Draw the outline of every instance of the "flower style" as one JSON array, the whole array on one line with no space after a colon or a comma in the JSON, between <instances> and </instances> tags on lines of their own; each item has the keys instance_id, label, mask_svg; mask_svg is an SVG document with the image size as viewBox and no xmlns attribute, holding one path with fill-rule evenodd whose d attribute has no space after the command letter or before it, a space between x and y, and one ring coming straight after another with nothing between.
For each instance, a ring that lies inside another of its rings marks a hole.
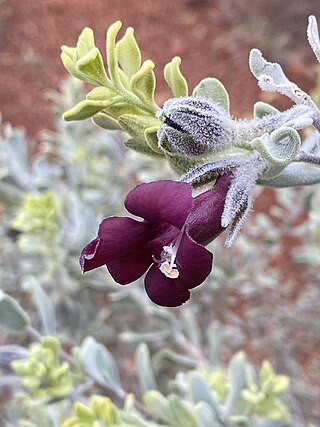
<instances>
[{"instance_id":1,"label":"flower style","mask_svg":"<svg viewBox=\"0 0 320 427\"><path fill-rule=\"evenodd\" d=\"M189 290L201 284L212 271L213 254L204 247L225 230L221 225L221 217L224 207L225 199L232 177L228 173L219 176L214 187L193 198L191 184L168 180L159 181L138 185L125 198L125 207L130 213L144 219L140 221L131 218L114 216L103 219L99 227L98 236L83 249L80 256L80 264L83 272L105 265L116 282L123 285L128 284L136 280L146 272L145 283L146 292L152 301L162 306L174 307L182 304L190 298Z\"/></svg>"}]
</instances>

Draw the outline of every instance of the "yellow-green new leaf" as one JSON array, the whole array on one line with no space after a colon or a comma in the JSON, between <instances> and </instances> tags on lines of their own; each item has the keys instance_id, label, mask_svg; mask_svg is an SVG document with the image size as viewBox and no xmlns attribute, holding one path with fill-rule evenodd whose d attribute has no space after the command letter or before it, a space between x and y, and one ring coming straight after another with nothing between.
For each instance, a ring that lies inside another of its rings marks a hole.
<instances>
[{"instance_id":1,"label":"yellow-green new leaf","mask_svg":"<svg viewBox=\"0 0 320 427\"><path fill-rule=\"evenodd\" d=\"M110 101L85 100L80 102L75 106L64 113L62 117L66 121L83 120L93 116L105 108L110 105Z\"/></svg>"},{"instance_id":2,"label":"yellow-green new leaf","mask_svg":"<svg viewBox=\"0 0 320 427\"><path fill-rule=\"evenodd\" d=\"M116 49L118 60L124 72L130 80L133 75L139 71L141 64L141 53L138 45L134 36L134 29L130 27L126 31L123 37L116 45Z\"/></svg>"},{"instance_id":3,"label":"yellow-green new leaf","mask_svg":"<svg viewBox=\"0 0 320 427\"><path fill-rule=\"evenodd\" d=\"M121 87L121 83L119 75L118 61L117 56L117 52L115 46L115 40L120 29L122 25L121 21L117 21L109 27L107 31L106 43L107 53L106 51L107 56L107 60L109 72L112 81L119 87Z\"/></svg>"},{"instance_id":4,"label":"yellow-green new leaf","mask_svg":"<svg viewBox=\"0 0 320 427\"><path fill-rule=\"evenodd\" d=\"M98 84L107 86L111 84L107 77L103 62L102 56L98 48L95 47L92 49L82 57L78 60L76 65L79 71L87 76Z\"/></svg>"},{"instance_id":5,"label":"yellow-green new leaf","mask_svg":"<svg viewBox=\"0 0 320 427\"><path fill-rule=\"evenodd\" d=\"M112 98L116 96L115 92L108 88L99 86L100 87L96 87L92 90L86 95L86 99L91 100L108 101Z\"/></svg>"},{"instance_id":6,"label":"yellow-green new leaf","mask_svg":"<svg viewBox=\"0 0 320 427\"><path fill-rule=\"evenodd\" d=\"M174 57L170 63L166 64L164 71L164 76L167 83L172 91L174 97L182 97L188 95L188 85L186 80L182 74L180 69L181 59L180 57Z\"/></svg>"},{"instance_id":7,"label":"yellow-green new leaf","mask_svg":"<svg viewBox=\"0 0 320 427\"><path fill-rule=\"evenodd\" d=\"M85 27L81 33L78 39L77 46L78 58L80 58L85 55L92 49L95 47L94 36L93 30L89 27Z\"/></svg>"},{"instance_id":8,"label":"yellow-green new leaf","mask_svg":"<svg viewBox=\"0 0 320 427\"><path fill-rule=\"evenodd\" d=\"M153 70L156 65L150 60L146 60L142 65L140 69L131 79L130 83L130 87L133 93L139 97L141 101L151 107L155 111L158 109L154 102L154 93L156 84L156 80L155 75Z\"/></svg>"},{"instance_id":9,"label":"yellow-green new leaf","mask_svg":"<svg viewBox=\"0 0 320 427\"><path fill-rule=\"evenodd\" d=\"M208 98L216 104L218 104L225 109L229 115L230 105L229 96L224 86L220 81L215 78L210 78L210 77L202 80L195 88L193 92L193 96L196 97Z\"/></svg>"},{"instance_id":10,"label":"yellow-green new leaf","mask_svg":"<svg viewBox=\"0 0 320 427\"><path fill-rule=\"evenodd\" d=\"M62 52L61 53L61 59L65 68L66 68L69 73L80 80L87 81L91 83L94 83L84 75L78 70L76 66L77 58L76 49L74 48L70 48L66 46L63 45L61 48Z\"/></svg>"}]
</instances>

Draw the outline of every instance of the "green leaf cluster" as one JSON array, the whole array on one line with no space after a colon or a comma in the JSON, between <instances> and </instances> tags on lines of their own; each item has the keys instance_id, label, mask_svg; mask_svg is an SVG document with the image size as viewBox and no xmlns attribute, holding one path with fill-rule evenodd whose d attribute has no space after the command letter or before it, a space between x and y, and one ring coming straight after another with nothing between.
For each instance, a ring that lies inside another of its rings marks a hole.
<instances>
[{"instance_id":1,"label":"green leaf cluster","mask_svg":"<svg viewBox=\"0 0 320 427\"><path fill-rule=\"evenodd\" d=\"M13 228L23 233L32 234L42 234L51 235L55 234L61 215L61 206L54 192L49 190L41 193L30 193L25 195L20 208L11 224Z\"/></svg>"},{"instance_id":2,"label":"green leaf cluster","mask_svg":"<svg viewBox=\"0 0 320 427\"><path fill-rule=\"evenodd\" d=\"M95 124L105 129L113 130L122 129L131 136L127 146L137 151L156 156L161 153L157 147L156 138L156 132L162 123L154 115L159 108L154 99L156 80L154 70L155 65L151 60L141 61L141 52L134 36L134 28L128 28L122 38L116 43L116 39L122 25L119 20L109 27L106 38L106 47L107 71L106 71L101 53L95 45L93 31L86 27L79 37L77 47L62 46L61 58L65 67L74 77L98 86L87 94L86 99L81 101L62 115L66 121L83 120L91 117Z\"/></svg>"},{"instance_id":3,"label":"green leaf cluster","mask_svg":"<svg viewBox=\"0 0 320 427\"><path fill-rule=\"evenodd\" d=\"M29 357L11 362L11 366L15 373L21 378L21 382L24 387L29 390L33 397L37 398L60 397L66 396L74 387L73 375L70 366L68 362L60 362L59 358L60 344L58 340L52 337L42 337L40 342L34 345L29 352Z\"/></svg>"}]
</instances>

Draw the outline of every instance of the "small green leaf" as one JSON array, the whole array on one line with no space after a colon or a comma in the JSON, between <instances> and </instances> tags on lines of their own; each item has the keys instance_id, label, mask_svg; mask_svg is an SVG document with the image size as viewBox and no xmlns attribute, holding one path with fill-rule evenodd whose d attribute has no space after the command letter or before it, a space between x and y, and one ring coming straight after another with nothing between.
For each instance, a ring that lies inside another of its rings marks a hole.
<instances>
[{"instance_id":1,"label":"small green leaf","mask_svg":"<svg viewBox=\"0 0 320 427\"><path fill-rule=\"evenodd\" d=\"M107 77L102 58L101 54L98 48L94 47L94 48L90 50L87 54L82 57L77 61L76 65L79 71L87 76L98 84L103 85L109 85L110 83Z\"/></svg>"},{"instance_id":2,"label":"small green leaf","mask_svg":"<svg viewBox=\"0 0 320 427\"><path fill-rule=\"evenodd\" d=\"M274 380L274 385L273 383L272 391L273 395L278 395L284 393L288 388L290 384L290 380L287 376L283 375L277 375Z\"/></svg>"},{"instance_id":3,"label":"small green leaf","mask_svg":"<svg viewBox=\"0 0 320 427\"><path fill-rule=\"evenodd\" d=\"M65 121L82 120L86 119L93 116L105 108L109 106L112 102L112 100L105 101L91 100L85 100L80 102L72 108L66 111L62 116Z\"/></svg>"},{"instance_id":4,"label":"small green leaf","mask_svg":"<svg viewBox=\"0 0 320 427\"><path fill-rule=\"evenodd\" d=\"M254 139L251 143L252 147L261 153L263 157L269 161L273 166L286 166L294 160L298 152L301 145L301 140L299 134L295 129L288 127L282 127L277 129L270 134L265 134L260 137Z\"/></svg>"},{"instance_id":5,"label":"small green leaf","mask_svg":"<svg viewBox=\"0 0 320 427\"><path fill-rule=\"evenodd\" d=\"M136 371L138 376L141 389L143 393L151 390L155 390L158 388L156 382L156 381L151 364L150 354L147 345L144 343L140 343L136 351L135 357L135 361Z\"/></svg>"},{"instance_id":6,"label":"small green leaf","mask_svg":"<svg viewBox=\"0 0 320 427\"><path fill-rule=\"evenodd\" d=\"M237 352L233 357L230 362L228 369L228 376L230 380L230 390L226 402L226 410L228 414L232 415L235 413L236 407L237 402L240 396L241 391L244 389L246 381L247 363L246 355L242 352Z\"/></svg>"},{"instance_id":7,"label":"small green leaf","mask_svg":"<svg viewBox=\"0 0 320 427\"><path fill-rule=\"evenodd\" d=\"M259 101L254 104L254 109L253 113L254 117L261 118L265 116L270 114L274 114L279 112L279 110L267 103Z\"/></svg>"},{"instance_id":8,"label":"small green leaf","mask_svg":"<svg viewBox=\"0 0 320 427\"><path fill-rule=\"evenodd\" d=\"M85 27L82 31L78 39L77 46L78 58L80 58L85 55L92 49L95 47L94 36L93 30L89 27Z\"/></svg>"},{"instance_id":9,"label":"small green leaf","mask_svg":"<svg viewBox=\"0 0 320 427\"><path fill-rule=\"evenodd\" d=\"M96 87L92 90L86 95L86 99L90 100L105 101L106 101L115 96L116 96L115 92L108 88L99 86L101 87Z\"/></svg>"},{"instance_id":10,"label":"small green leaf","mask_svg":"<svg viewBox=\"0 0 320 427\"><path fill-rule=\"evenodd\" d=\"M147 155L156 156L158 156L158 154L154 152L151 148L142 141L141 140L133 139L128 139L124 144L127 148L139 153Z\"/></svg>"},{"instance_id":11,"label":"small green leaf","mask_svg":"<svg viewBox=\"0 0 320 427\"><path fill-rule=\"evenodd\" d=\"M173 426L180 427L180 426L189 427L197 427L196 419L194 414L184 401L177 396L173 395L169 397L169 405L172 416Z\"/></svg>"},{"instance_id":12,"label":"small green leaf","mask_svg":"<svg viewBox=\"0 0 320 427\"><path fill-rule=\"evenodd\" d=\"M169 423L170 419L169 407L169 403L167 399L159 392L155 390L147 392L143 397L143 401L151 415L158 421L162 422Z\"/></svg>"},{"instance_id":13,"label":"small green leaf","mask_svg":"<svg viewBox=\"0 0 320 427\"><path fill-rule=\"evenodd\" d=\"M150 104L155 111L156 107L154 103L154 93L156 84L156 80L155 75L153 70L156 65L150 60L146 60L142 65L139 71L132 76L130 83L130 87L133 93L139 97L141 101L150 106Z\"/></svg>"},{"instance_id":14,"label":"small green leaf","mask_svg":"<svg viewBox=\"0 0 320 427\"><path fill-rule=\"evenodd\" d=\"M20 333L24 331L26 327L30 325L30 319L27 314L15 299L0 290L0 328L4 330L9 333Z\"/></svg>"},{"instance_id":15,"label":"small green leaf","mask_svg":"<svg viewBox=\"0 0 320 427\"><path fill-rule=\"evenodd\" d=\"M172 91L174 97L182 97L188 95L188 85L186 80L182 74L180 69L181 59L180 57L174 57L170 63L166 64L164 71L164 76L167 83Z\"/></svg>"},{"instance_id":16,"label":"small green leaf","mask_svg":"<svg viewBox=\"0 0 320 427\"><path fill-rule=\"evenodd\" d=\"M118 130L122 129L117 120L104 112L100 112L95 115L92 118L93 123L97 125L99 127L108 130Z\"/></svg>"},{"instance_id":17,"label":"small green leaf","mask_svg":"<svg viewBox=\"0 0 320 427\"><path fill-rule=\"evenodd\" d=\"M308 23L307 34L309 43L318 61L320 62L320 42L318 29L316 17L312 15L308 17Z\"/></svg>"},{"instance_id":18,"label":"small green leaf","mask_svg":"<svg viewBox=\"0 0 320 427\"><path fill-rule=\"evenodd\" d=\"M125 34L119 41L116 45L116 49L118 60L124 72L130 80L133 75L139 71L141 64L141 53L138 45L135 39L134 34L134 29L130 27L126 30Z\"/></svg>"},{"instance_id":19,"label":"small green leaf","mask_svg":"<svg viewBox=\"0 0 320 427\"><path fill-rule=\"evenodd\" d=\"M145 139L145 130L151 128L160 127L161 123L156 117L149 115L128 114L124 114L119 117L119 123L127 133L131 136L142 141L146 140Z\"/></svg>"},{"instance_id":20,"label":"small green leaf","mask_svg":"<svg viewBox=\"0 0 320 427\"><path fill-rule=\"evenodd\" d=\"M53 336L56 335L56 323L55 308L53 302L48 295L40 285L35 278L31 276L24 280L23 285L23 289L26 289L32 296L37 306L40 316L44 335L49 335Z\"/></svg>"},{"instance_id":21,"label":"small green leaf","mask_svg":"<svg viewBox=\"0 0 320 427\"><path fill-rule=\"evenodd\" d=\"M229 115L230 105L229 96L224 86L218 79L209 77L202 80L195 88L193 92L193 96L196 97L208 98L216 104L218 104L225 109Z\"/></svg>"},{"instance_id":22,"label":"small green leaf","mask_svg":"<svg viewBox=\"0 0 320 427\"><path fill-rule=\"evenodd\" d=\"M117 52L115 46L115 40L120 29L122 25L121 21L117 21L108 28L106 40L107 56L107 60L109 73L112 81L119 87L121 87L121 83L119 75L118 61L117 56Z\"/></svg>"},{"instance_id":23,"label":"small green leaf","mask_svg":"<svg viewBox=\"0 0 320 427\"><path fill-rule=\"evenodd\" d=\"M61 49L62 50L61 55L61 59L63 63L64 66L71 75L79 79L90 83L94 83L94 82L79 71L76 66L77 60L77 56L76 49L74 48L70 48L66 46L62 46Z\"/></svg>"}]
</instances>

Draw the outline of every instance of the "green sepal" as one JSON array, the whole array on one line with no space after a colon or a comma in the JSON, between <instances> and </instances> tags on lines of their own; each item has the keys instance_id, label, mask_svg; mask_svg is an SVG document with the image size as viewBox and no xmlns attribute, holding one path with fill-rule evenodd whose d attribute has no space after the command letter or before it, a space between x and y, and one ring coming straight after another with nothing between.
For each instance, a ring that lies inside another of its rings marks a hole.
<instances>
[{"instance_id":1,"label":"green sepal","mask_svg":"<svg viewBox=\"0 0 320 427\"><path fill-rule=\"evenodd\" d=\"M122 129L117 120L113 117L104 112L100 112L95 115L92 118L93 123L99 127L108 130L120 130Z\"/></svg>"},{"instance_id":2,"label":"green sepal","mask_svg":"<svg viewBox=\"0 0 320 427\"><path fill-rule=\"evenodd\" d=\"M159 128L158 124L157 126L153 126L149 128L145 129L144 133L144 137L149 147L154 151L159 154L164 155L164 153L162 149L158 147L158 141L157 132Z\"/></svg>"},{"instance_id":3,"label":"green sepal","mask_svg":"<svg viewBox=\"0 0 320 427\"><path fill-rule=\"evenodd\" d=\"M122 69L125 74L130 80L133 75L137 73L140 68L141 64L141 53L138 45L135 39L134 34L134 29L130 26L126 31L124 36L117 42L116 46L116 50L119 64L120 64Z\"/></svg>"},{"instance_id":4,"label":"green sepal","mask_svg":"<svg viewBox=\"0 0 320 427\"><path fill-rule=\"evenodd\" d=\"M208 77L204 79L194 88L193 93L193 97L198 97L207 98L224 108L229 115L230 105L229 96L223 84L217 79Z\"/></svg>"},{"instance_id":5,"label":"green sepal","mask_svg":"<svg viewBox=\"0 0 320 427\"><path fill-rule=\"evenodd\" d=\"M108 68L111 79L118 87L121 87L121 80L120 80L118 64L117 53L115 46L115 40L120 29L122 25L121 21L117 21L109 27L107 31L106 41L106 45L107 53L106 51L107 58Z\"/></svg>"},{"instance_id":6,"label":"green sepal","mask_svg":"<svg viewBox=\"0 0 320 427\"><path fill-rule=\"evenodd\" d=\"M175 97L182 97L188 95L188 85L186 80L182 74L180 69L181 59L180 57L174 57L164 68L164 77L172 92Z\"/></svg>"},{"instance_id":7,"label":"green sepal","mask_svg":"<svg viewBox=\"0 0 320 427\"><path fill-rule=\"evenodd\" d=\"M279 112L279 110L267 103L259 101L254 104L254 107L253 114L255 118L261 118L267 115L274 114Z\"/></svg>"},{"instance_id":8,"label":"green sepal","mask_svg":"<svg viewBox=\"0 0 320 427\"><path fill-rule=\"evenodd\" d=\"M160 127L161 123L157 118L152 116L146 115L129 114L125 114L119 117L119 123L126 132L131 136L138 140L145 141L145 130L151 128Z\"/></svg>"},{"instance_id":9,"label":"green sepal","mask_svg":"<svg viewBox=\"0 0 320 427\"><path fill-rule=\"evenodd\" d=\"M198 165L202 163L201 159L194 160L190 158L186 158L186 157L175 154L170 155L166 153L165 157L170 166L173 171L179 175L185 174L188 171Z\"/></svg>"},{"instance_id":10,"label":"green sepal","mask_svg":"<svg viewBox=\"0 0 320 427\"><path fill-rule=\"evenodd\" d=\"M155 111L157 108L154 102L154 93L156 84L156 80L155 75L153 70L156 65L150 60L146 60L142 65L139 71L131 78L130 83L130 88L133 93L138 96L141 101L151 107Z\"/></svg>"},{"instance_id":11,"label":"green sepal","mask_svg":"<svg viewBox=\"0 0 320 427\"><path fill-rule=\"evenodd\" d=\"M270 134L265 134L251 141L252 147L261 153L262 157L271 163L271 165L278 166L285 166L292 162L295 158L301 145L301 140L299 134L295 129L288 127L282 127L277 129Z\"/></svg>"},{"instance_id":12,"label":"green sepal","mask_svg":"<svg viewBox=\"0 0 320 427\"><path fill-rule=\"evenodd\" d=\"M98 48L95 47L77 61L76 66L80 72L87 76L98 84L101 85L110 85L110 82L108 78L104 67L103 60L102 56Z\"/></svg>"},{"instance_id":13,"label":"green sepal","mask_svg":"<svg viewBox=\"0 0 320 427\"><path fill-rule=\"evenodd\" d=\"M157 153L153 150L146 144L142 141L138 139L128 139L124 144L126 147L141 154L154 156L158 157L161 156L163 156Z\"/></svg>"},{"instance_id":14,"label":"green sepal","mask_svg":"<svg viewBox=\"0 0 320 427\"><path fill-rule=\"evenodd\" d=\"M106 101L92 100L83 100L70 109L65 112L62 117L66 121L83 120L89 118L93 116L105 108L110 105L110 100Z\"/></svg>"}]
</instances>

